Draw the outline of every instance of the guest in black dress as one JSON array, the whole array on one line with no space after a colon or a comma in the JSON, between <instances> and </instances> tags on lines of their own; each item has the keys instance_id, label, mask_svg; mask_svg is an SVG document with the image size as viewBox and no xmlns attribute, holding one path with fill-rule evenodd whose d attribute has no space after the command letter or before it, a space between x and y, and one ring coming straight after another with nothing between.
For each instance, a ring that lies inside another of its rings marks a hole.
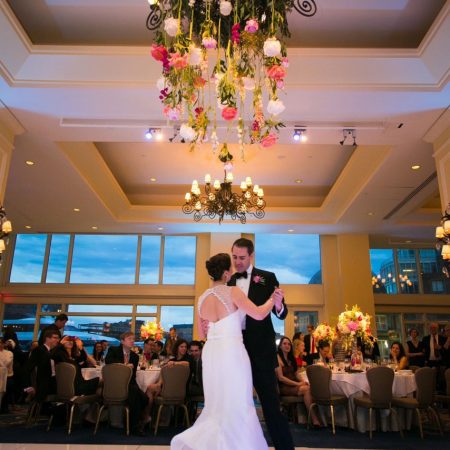
<instances>
[{"instance_id":1,"label":"guest in black dress","mask_svg":"<svg viewBox=\"0 0 450 450\"><path fill-rule=\"evenodd\" d=\"M425 364L425 348L423 342L418 338L419 334L416 328L412 328L409 330L410 340L406 341L407 346L406 351L409 361L409 365L423 367Z\"/></svg>"}]
</instances>

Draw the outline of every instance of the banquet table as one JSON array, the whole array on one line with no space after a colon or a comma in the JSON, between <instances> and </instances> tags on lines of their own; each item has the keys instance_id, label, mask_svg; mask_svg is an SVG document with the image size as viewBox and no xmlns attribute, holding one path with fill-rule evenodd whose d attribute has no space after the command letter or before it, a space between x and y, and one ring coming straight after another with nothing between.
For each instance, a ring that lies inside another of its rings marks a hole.
<instances>
[{"instance_id":1,"label":"banquet table","mask_svg":"<svg viewBox=\"0 0 450 450\"><path fill-rule=\"evenodd\" d=\"M331 395L344 395L349 399L350 421L349 427L354 429L353 417L354 409L354 398L369 394L370 390L365 372L356 373L338 372L333 372L330 387ZM417 388L413 372L406 372L404 373L395 373L392 391L394 397L401 397L412 396L414 392ZM365 432L368 428L369 419L368 410L362 408L358 408L358 431ZM336 407L336 424L340 426L347 426L347 418L344 407ZM382 430L387 429L387 411L381 414L382 420ZM408 428L411 424L411 416L406 418ZM301 376L307 382L306 371ZM391 422L391 429L395 429L395 423ZM402 420L403 415L399 414L399 420ZM325 412L323 409L321 412L323 417ZM404 427L405 423L400 425Z\"/></svg>"}]
</instances>

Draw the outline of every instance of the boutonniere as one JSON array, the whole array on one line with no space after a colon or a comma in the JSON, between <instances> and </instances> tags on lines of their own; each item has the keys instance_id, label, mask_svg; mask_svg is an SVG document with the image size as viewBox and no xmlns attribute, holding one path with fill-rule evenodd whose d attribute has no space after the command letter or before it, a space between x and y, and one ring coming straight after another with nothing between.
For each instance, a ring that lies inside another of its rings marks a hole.
<instances>
[{"instance_id":1,"label":"boutonniere","mask_svg":"<svg viewBox=\"0 0 450 450\"><path fill-rule=\"evenodd\" d=\"M263 277L259 275L255 275L253 278L253 282L256 284L258 284L265 285L265 281L264 277Z\"/></svg>"}]
</instances>

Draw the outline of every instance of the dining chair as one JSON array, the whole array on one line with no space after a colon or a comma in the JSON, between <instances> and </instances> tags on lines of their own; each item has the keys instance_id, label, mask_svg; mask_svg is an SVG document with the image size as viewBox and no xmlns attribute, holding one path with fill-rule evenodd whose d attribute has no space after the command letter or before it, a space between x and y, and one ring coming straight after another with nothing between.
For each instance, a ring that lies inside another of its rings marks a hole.
<instances>
[{"instance_id":1,"label":"dining chair","mask_svg":"<svg viewBox=\"0 0 450 450\"><path fill-rule=\"evenodd\" d=\"M445 404L446 403L448 408L449 414L450 412L450 368L447 368L444 374L446 386L446 394L437 394L434 396L434 400L439 403Z\"/></svg>"},{"instance_id":2,"label":"dining chair","mask_svg":"<svg viewBox=\"0 0 450 450\"><path fill-rule=\"evenodd\" d=\"M393 405L399 408L412 409L416 411L420 433L421 438L424 438L421 416L420 411L425 409L429 415L430 412L436 420L440 434L443 435L442 429L439 416L433 405L434 400L433 395L436 383L435 372L435 368L424 367L417 370L414 375L417 387L415 398L411 397L399 398L393 398Z\"/></svg>"},{"instance_id":3,"label":"dining chair","mask_svg":"<svg viewBox=\"0 0 450 450\"><path fill-rule=\"evenodd\" d=\"M366 376L370 390L369 396L354 398L354 417L355 429L358 430L357 417L357 411L358 407L369 409L369 436L372 440L372 414L373 410L389 410L390 414L395 417L401 436L403 436L398 419L397 412L392 408L393 402L393 397L392 390L394 379L394 371L388 367L375 367L370 369L366 372Z\"/></svg>"},{"instance_id":4,"label":"dining chair","mask_svg":"<svg viewBox=\"0 0 450 450\"><path fill-rule=\"evenodd\" d=\"M157 416L154 427L154 433L156 436L158 428L162 410L164 406L170 406L181 407L184 411L184 417L186 422L186 426L190 427L189 414L185 403L186 395L186 387L190 372L189 366L181 365L175 365L171 367L164 366L161 370L162 388L160 395L156 396L154 400L155 405L158 405ZM175 419L177 415L175 411Z\"/></svg>"},{"instance_id":5,"label":"dining chair","mask_svg":"<svg viewBox=\"0 0 450 450\"><path fill-rule=\"evenodd\" d=\"M309 406L308 415L307 428L309 429L311 418L311 414L314 407L322 406L326 406L330 408L332 423L332 431L335 435L335 420L334 407L340 405L344 405L346 409L348 427L350 424L350 420L348 408L348 397L341 395L332 395L331 393L330 386L332 374L330 369L326 367L318 365L311 365L306 368L307 377L309 381L311 394L314 402Z\"/></svg>"},{"instance_id":6,"label":"dining chair","mask_svg":"<svg viewBox=\"0 0 450 450\"><path fill-rule=\"evenodd\" d=\"M302 394L297 396L280 396L280 403L286 410L290 419L291 417L293 424L298 424L298 405L303 404L304 406L304 399Z\"/></svg>"},{"instance_id":7,"label":"dining chair","mask_svg":"<svg viewBox=\"0 0 450 450\"><path fill-rule=\"evenodd\" d=\"M103 403L98 411L94 432L94 436L97 432L101 415L104 409L113 406L123 406L125 410L126 422L126 431L127 437L130 433L130 413L128 403L128 389L132 374L132 369L124 364L118 363L114 363L110 364L106 364L102 369L103 387L102 399Z\"/></svg>"},{"instance_id":8,"label":"dining chair","mask_svg":"<svg viewBox=\"0 0 450 450\"><path fill-rule=\"evenodd\" d=\"M189 416L192 423L196 420L197 416L198 406L200 403L204 403L205 400L203 395L193 395L188 397L187 401L188 405Z\"/></svg>"},{"instance_id":9,"label":"dining chair","mask_svg":"<svg viewBox=\"0 0 450 450\"><path fill-rule=\"evenodd\" d=\"M62 362L57 364L55 368L56 376L56 384L57 392L55 401L58 403L64 403L68 410L68 435L71 435L74 412L75 408L83 405L87 405L100 402L101 398L98 394L86 395L75 395L75 388L76 368L73 364ZM54 418L54 411L52 411L48 422L47 431L49 431Z\"/></svg>"}]
</instances>

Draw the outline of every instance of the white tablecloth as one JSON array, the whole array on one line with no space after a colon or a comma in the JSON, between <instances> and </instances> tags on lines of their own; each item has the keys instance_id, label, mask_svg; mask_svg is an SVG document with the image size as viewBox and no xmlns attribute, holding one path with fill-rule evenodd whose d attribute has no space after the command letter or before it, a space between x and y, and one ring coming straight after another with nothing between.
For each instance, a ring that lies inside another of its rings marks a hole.
<instances>
[{"instance_id":1,"label":"white tablecloth","mask_svg":"<svg viewBox=\"0 0 450 450\"><path fill-rule=\"evenodd\" d=\"M136 373L136 381L140 389L145 392L148 386L155 383L159 380L160 374L160 368L153 368L145 370L138 370Z\"/></svg>"},{"instance_id":2,"label":"white tablecloth","mask_svg":"<svg viewBox=\"0 0 450 450\"><path fill-rule=\"evenodd\" d=\"M102 368L100 367L96 367L94 368L83 368L81 369L83 378L86 380L88 380L99 377L101 380L102 376Z\"/></svg>"}]
</instances>

